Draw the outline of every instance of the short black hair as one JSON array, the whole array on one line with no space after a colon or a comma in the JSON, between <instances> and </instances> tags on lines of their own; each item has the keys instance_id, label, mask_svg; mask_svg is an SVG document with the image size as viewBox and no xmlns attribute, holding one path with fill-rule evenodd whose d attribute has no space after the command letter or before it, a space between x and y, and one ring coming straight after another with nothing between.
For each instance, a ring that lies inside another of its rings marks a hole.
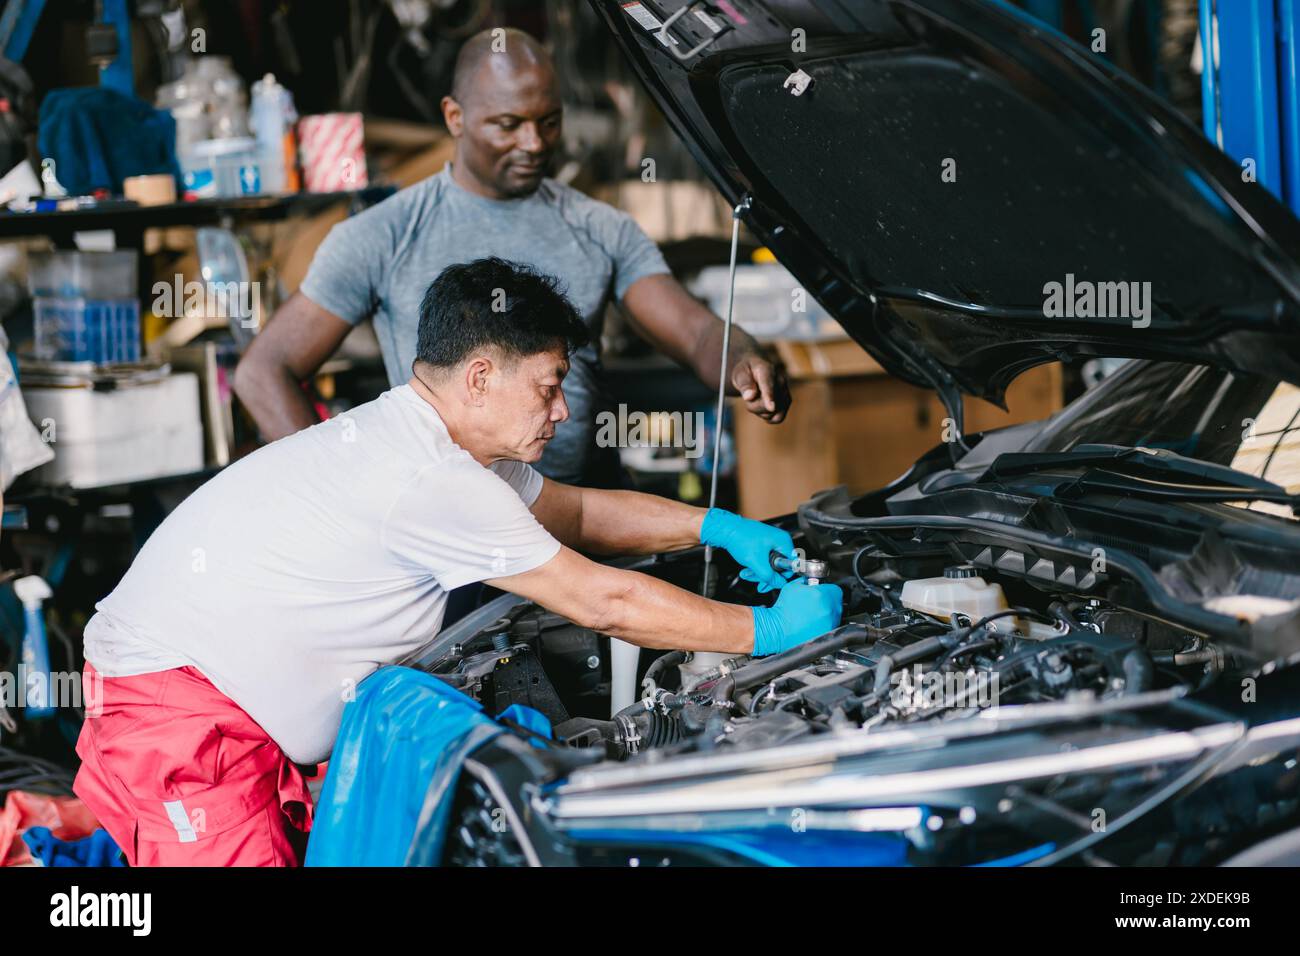
<instances>
[{"instance_id":1,"label":"short black hair","mask_svg":"<svg viewBox=\"0 0 1300 956\"><path fill-rule=\"evenodd\" d=\"M492 346L510 358L522 358L563 347L568 354L588 343L590 336L587 326L554 277L540 273L527 265L491 257L446 267L428 287L421 303L415 361L440 369L454 368L473 352L484 347Z\"/></svg>"}]
</instances>

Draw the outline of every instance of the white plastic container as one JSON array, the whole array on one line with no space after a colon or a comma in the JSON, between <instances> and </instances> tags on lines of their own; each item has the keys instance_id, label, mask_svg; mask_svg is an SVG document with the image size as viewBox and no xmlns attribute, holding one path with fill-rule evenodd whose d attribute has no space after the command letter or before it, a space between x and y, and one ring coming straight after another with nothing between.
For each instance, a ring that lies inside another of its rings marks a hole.
<instances>
[{"instance_id":1,"label":"white plastic container","mask_svg":"<svg viewBox=\"0 0 1300 956\"><path fill-rule=\"evenodd\" d=\"M28 254L28 291L33 297L82 298L102 300L123 300L137 298L138 254L133 250L120 250L112 252L86 252L67 250L33 251Z\"/></svg>"},{"instance_id":2,"label":"white plastic container","mask_svg":"<svg viewBox=\"0 0 1300 956\"><path fill-rule=\"evenodd\" d=\"M205 140L192 145L180 158L186 199L227 198L262 193L261 175L256 141L248 137Z\"/></svg>"},{"instance_id":3,"label":"white plastic container","mask_svg":"<svg viewBox=\"0 0 1300 956\"><path fill-rule=\"evenodd\" d=\"M636 675L640 654L640 647L615 638L610 638L611 656L611 717L633 704L637 697Z\"/></svg>"},{"instance_id":4,"label":"white plastic container","mask_svg":"<svg viewBox=\"0 0 1300 956\"><path fill-rule=\"evenodd\" d=\"M955 612L974 622L1009 607L1001 585L984 580L972 566L947 568L943 577L913 579L905 582L900 597L901 605L912 610L946 620ZM995 629L1005 631L1018 629L1017 619L1009 616L992 623Z\"/></svg>"},{"instance_id":5,"label":"white plastic container","mask_svg":"<svg viewBox=\"0 0 1300 956\"><path fill-rule=\"evenodd\" d=\"M778 263L737 265L733 317L736 324L752 335L762 339L781 338L814 341L843 338L844 331L812 295L803 290L793 275ZM710 266L701 270L689 284L690 291L705 302L717 314L725 318L729 284L729 269L724 266Z\"/></svg>"},{"instance_id":6,"label":"white plastic container","mask_svg":"<svg viewBox=\"0 0 1300 956\"><path fill-rule=\"evenodd\" d=\"M54 460L35 473L42 483L84 489L190 473L204 468L204 447L198 379L194 373L176 373L157 382L100 392L88 387L23 386L29 416L54 452Z\"/></svg>"}]
</instances>

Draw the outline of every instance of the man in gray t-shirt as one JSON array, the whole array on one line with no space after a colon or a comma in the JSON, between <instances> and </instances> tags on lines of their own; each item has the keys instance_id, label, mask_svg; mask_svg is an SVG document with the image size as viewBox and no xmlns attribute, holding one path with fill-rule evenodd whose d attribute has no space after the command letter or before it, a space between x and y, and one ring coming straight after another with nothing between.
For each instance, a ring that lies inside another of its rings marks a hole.
<instances>
[{"instance_id":1,"label":"man in gray t-shirt","mask_svg":"<svg viewBox=\"0 0 1300 956\"><path fill-rule=\"evenodd\" d=\"M617 450L597 447L595 417L606 406L598 342L604 311L611 298L621 303L638 329L659 349L695 371L704 383L716 389L721 361L722 322L674 281L658 249L628 215L544 176L561 131L561 107L553 68L545 51L526 33L485 31L467 41L457 61L452 93L442 101L444 118L456 144L455 158L444 170L333 228L315 256L303 285L256 338L237 369L235 390L269 441L313 424L316 418L298 383L313 374L337 347L352 326L372 316L390 381L396 386L410 377L421 299L430 282L449 265L491 256L519 262L556 277L592 331L592 344L575 355L563 387L571 418L560 426L537 470L564 483L608 486L618 482ZM742 330L733 329L727 382L752 412L775 424L783 419L790 400L784 377Z\"/></svg>"},{"instance_id":2,"label":"man in gray t-shirt","mask_svg":"<svg viewBox=\"0 0 1300 956\"><path fill-rule=\"evenodd\" d=\"M335 315L363 317L372 313L390 383L407 380L415 353L419 306L429 279L451 265L490 256L528 264L541 273L561 277L568 297L597 334L611 294L621 301L630 286L643 278L668 274L661 252L626 214L546 178L528 197L499 200L481 196L459 186L451 166L335 227L318 250L300 290L303 295ZM572 484L585 476L608 478L609 462L601 462L595 443L594 415L604 406L597 342L575 353L564 388L572 417L558 429L541 468L552 479Z\"/></svg>"}]
</instances>

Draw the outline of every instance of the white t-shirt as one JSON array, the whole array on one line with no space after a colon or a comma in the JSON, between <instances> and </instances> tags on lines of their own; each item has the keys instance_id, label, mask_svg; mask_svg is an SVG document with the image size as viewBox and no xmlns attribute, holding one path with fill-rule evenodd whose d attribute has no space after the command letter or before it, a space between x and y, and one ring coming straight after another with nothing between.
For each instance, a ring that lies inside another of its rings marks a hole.
<instances>
[{"instance_id":1,"label":"white t-shirt","mask_svg":"<svg viewBox=\"0 0 1300 956\"><path fill-rule=\"evenodd\" d=\"M543 478L523 462L501 461L484 468L452 440L437 412L406 384L346 413L264 447L226 469L185 500L152 535L117 588L103 600L85 630L85 657L106 676L127 676L192 665L257 721L294 762L323 761L332 750L345 701L364 676L426 643L441 627L448 591L463 584L530 571L549 561L561 547L528 510L540 492Z\"/></svg>"}]
</instances>

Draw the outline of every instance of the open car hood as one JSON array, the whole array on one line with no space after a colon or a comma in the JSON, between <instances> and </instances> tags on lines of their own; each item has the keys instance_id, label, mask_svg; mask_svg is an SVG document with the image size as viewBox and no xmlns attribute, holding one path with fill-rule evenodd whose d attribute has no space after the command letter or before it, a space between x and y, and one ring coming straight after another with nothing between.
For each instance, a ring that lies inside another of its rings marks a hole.
<instances>
[{"instance_id":1,"label":"open car hood","mask_svg":"<svg viewBox=\"0 0 1300 956\"><path fill-rule=\"evenodd\" d=\"M657 103L731 204L749 200L743 220L855 339L895 376L938 389L951 409L962 391L1001 403L1006 386L1020 371L1045 362L1103 356L1141 357L1206 363L1300 383L1300 222L1195 128L1134 80L1000 0L746 0L691 5L662 35L656 27L682 6L682 0L592 0Z\"/></svg>"}]
</instances>

